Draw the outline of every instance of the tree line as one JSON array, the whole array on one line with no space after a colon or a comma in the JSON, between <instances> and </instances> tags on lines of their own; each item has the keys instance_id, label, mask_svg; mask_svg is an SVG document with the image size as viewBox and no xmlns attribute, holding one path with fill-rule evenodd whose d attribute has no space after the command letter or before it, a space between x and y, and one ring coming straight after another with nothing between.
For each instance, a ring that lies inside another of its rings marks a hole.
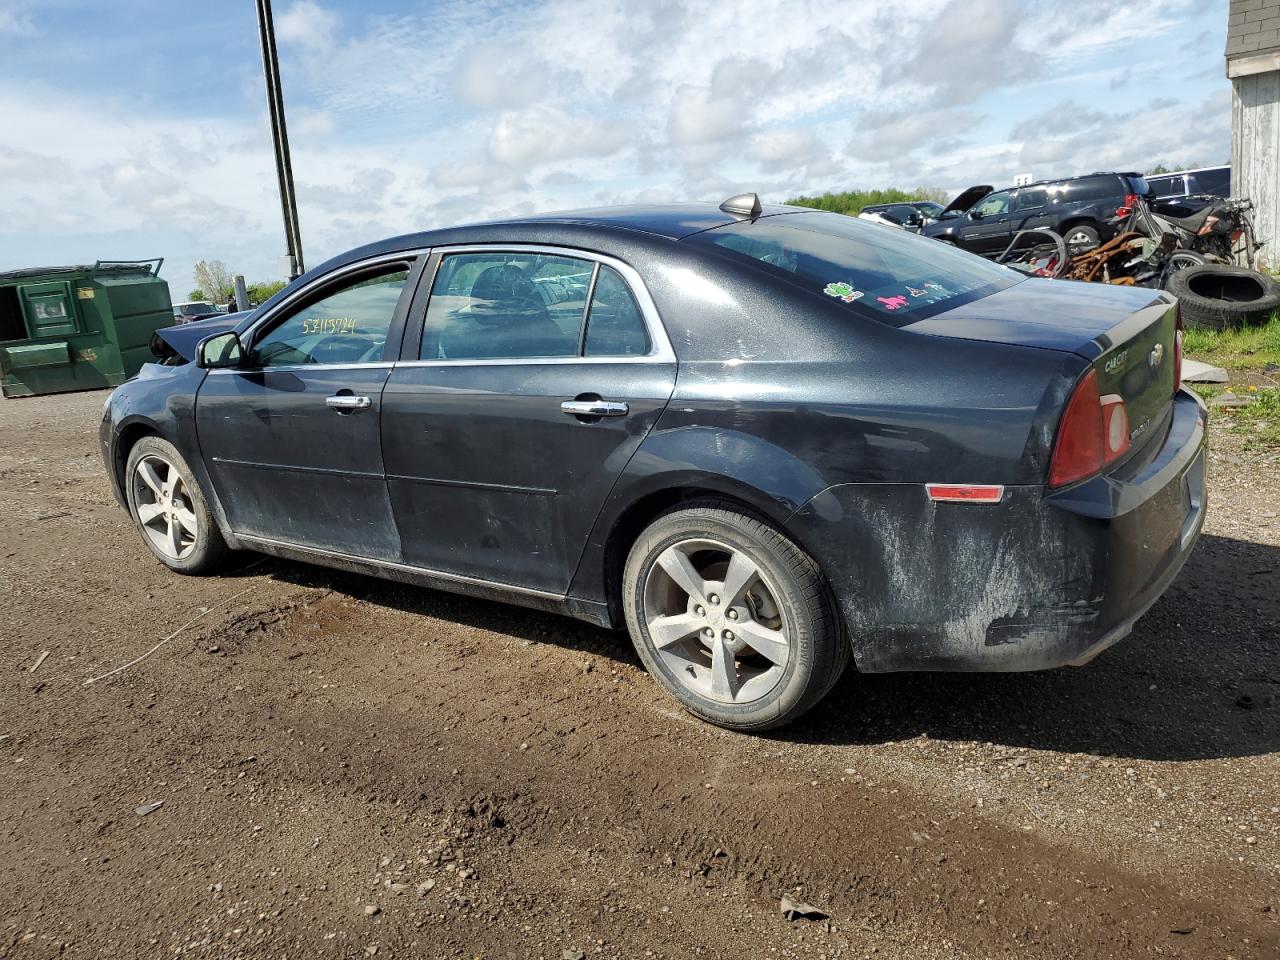
<instances>
[{"instance_id":1,"label":"tree line","mask_svg":"<svg viewBox=\"0 0 1280 960\"><path fill-rule=\"evenodd\" d=\"M196 287L189 292L187 300L204 301L219 304L231 302L234 298L234 276L225 263L219 260L201 261L195 265L194 276ZM245 285L251 303L256 304L262 303L286 286L286 281L258 282Z\"/></svg>"},{"instance_id":2,"label":"tree line","mask_svg":"<svg viewBox=\"0 0 1280 960\"><path fill-rule=\"evenodd\" d=\"M944 190L934 187L919 187L910 191L894 188L829 192L814 196L802 196L786 200L787 204L807 207L855 216L866 206L928 200L945 204L950 199Z\"/></svg>"}]
</instances>

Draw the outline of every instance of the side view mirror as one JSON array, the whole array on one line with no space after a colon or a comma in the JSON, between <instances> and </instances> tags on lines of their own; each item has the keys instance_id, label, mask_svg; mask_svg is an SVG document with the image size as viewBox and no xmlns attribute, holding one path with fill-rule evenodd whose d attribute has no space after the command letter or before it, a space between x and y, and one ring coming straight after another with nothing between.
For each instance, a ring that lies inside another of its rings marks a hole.
<instances>
[{"instance_id":1,"label":"side view mirror","mask_svg":"<svg viewBox=\"0 0 1280 960\"><path fill-rule=\"evenodd\" d=\"M969 216L971 219L978 220L984 216L982 212L978 209L974 209L969 212Z\"/></svg>"},{"instance_id":2,"label":"side view mirror","mask_svg":"<svg viewBox=\"0 0 1280 960\"><path fill-rule=\"evenodd\" d=\"M238 334L233 331L214 335L203 340L197 345L196 362L198 367L207 369L239 367L243 356L243 348Z\"/></svg>"}]
</instances>

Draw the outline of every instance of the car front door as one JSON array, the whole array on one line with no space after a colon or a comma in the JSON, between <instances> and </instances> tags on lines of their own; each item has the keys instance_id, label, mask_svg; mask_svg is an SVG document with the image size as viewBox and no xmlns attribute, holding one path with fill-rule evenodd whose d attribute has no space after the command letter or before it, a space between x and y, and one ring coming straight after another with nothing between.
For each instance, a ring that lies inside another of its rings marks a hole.
<instances>
[{"instance_id":1,"label":"car front door","mask_svg":"<svg viewBox=\"0 0 1280 960\"><path fill-rule=\"evenodd\" d=\"M390 492L406 563L457 577L496 582L558 595L566 592L594 521L613 484L665 407L675 383L676 360L646 289L633 269L611 258L554 248L470 248L444 252L433 259L434 274L425 310L415 306L405 338L405 353L388 380L383 397L383 446Z\"/></svg>"},{"instance_id":2,"label":"car front door","mask_svg":"<svg viewBox=\"0 0 1280 960\"><path fill-rule=\"evenodd\" d=\"M999 252L1008 244L1011 235L1010 216L1011 191L1002 191L988 195L967 213L968 223L960 230L961 244L965 249L978 253Z\"/></svg>"},{"instance_id":3,"label":"car front door","mask_svg":"<svg viewBox=\"0 0 1280 960\"><path fill-rule=\"evenodd\" d=\"M1042 187L1020 188L1012 199L1011 236L1022 230L1048 228L1051 221L1047 190ZM1045 237L1031 238L1042 243Z\"/></svg>"},{"instance_id":4,"label":"car front door","mask_svg":"<svg viewBox=\"0 0 1280 960\"><path fill-rule=\"evenodd\" d=\"M246 334L245 358L239 368L210 370L196 397L196 421L201 451L232 530L240 537L263 539L367 558L399 561L400 549L383 468L380 428L383 387L399 350L407 304L417 273L413 256L400 260L361 265L301 292Z\"/></svg>"}]
</instances>

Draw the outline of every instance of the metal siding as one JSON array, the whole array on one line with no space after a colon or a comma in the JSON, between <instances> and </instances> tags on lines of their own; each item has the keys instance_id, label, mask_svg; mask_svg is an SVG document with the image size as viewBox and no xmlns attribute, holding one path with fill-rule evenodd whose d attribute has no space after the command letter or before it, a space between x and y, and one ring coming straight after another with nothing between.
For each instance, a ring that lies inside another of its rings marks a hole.
<instances>
[{"instance_id":1,"label":"metal siding","mask_svg":"<svg viewBox=\"0 0 1280 960\"><path fill-rule=\"evenodd\" d=\"M1265 263L1273 269L1280 265L1277 245L1280 241L1280 144L1280 70L1233 79L1232 114L1233 140L1232 144L1233 194L1252 198L1255 210L1254 219L1257 236L1266 242L1262 254Z\"/></svg>"}]
</instances>

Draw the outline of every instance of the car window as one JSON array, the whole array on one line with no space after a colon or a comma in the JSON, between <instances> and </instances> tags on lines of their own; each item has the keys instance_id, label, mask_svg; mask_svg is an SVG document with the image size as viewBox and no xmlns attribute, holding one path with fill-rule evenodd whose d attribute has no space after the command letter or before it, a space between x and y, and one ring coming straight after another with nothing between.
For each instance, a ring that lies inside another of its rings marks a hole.
<instances>
[{"instance_id":1,"label":"car window","mask_svg":"<svg viewBox=\"0 0 1280 960\"><path fill-rule=\"evenodd\" d=\"M1206 194L1222 197L1229 197L1231 192L1229 167L1223 167L1205 170L1188 175L1190 192L1198 194Z\"/></svg>"},{"instance_id":2,"label":"car window","mask_svg":"<svg viewBox=\"0 0 1280 960\"><path fill-rule=\"evenodd\" d=\"M1106 199L1112 197L1123 197L1128 191L1122 185L1119 177L1112 175L1101 175L1103 176L1086 177L1070 182L1067 186L1067 191L1065 199L1069 202L1080 202Z\"/></svg>"},{"instance_id":3,"label":"car window","mask_svg":"<svg viewBox=\"0 0 1280 960\"><path fill-rule=\"evenodd\" d=\"M1156 197L1168 197L1182 194L1182 176L1176 178L1170 177L1147 178L1147 182Z\"/></svg>"},{"instance_id":4,"label":"car window","mask_svg":"<svg viewBox=\"0 0 1280 960\"><path fill-rule=\"evenodd\" d=\"M1011 196L1011 192L1005 191L989 195L977 204L973 210L985 217L1000 215L1008 212Z\"/></svg>"},{"instance_id":5,"label":"car window","mask_svg":"<svg viewBox=\"0 0 1280 960\"><path fill-rule=\"evenodd\" d=\"M366 274L290 314L254 343L252 365L262 367L303 364L325 364L375 362L382 360L391 321L409 273L402 263L387 271L371 275Z\"/></svg>"},{"instance_id":6,"label":"car window","mask_svg":"<svg viewBox=\"0 0 1280 960\"><path fill-rule=\"evenodd\" d=\"M601 263L588 314L584 354L588 356L643 356L650 352L650 342L642 314L626 283L616 271Z\"/></svg>"},{"instance_id":7,"label":"car window","mask_svg":"<svg viewBox=\"0 0 1280 960\"><path fill-rule=\"evenodd\" d=\"M1016 197L1015 209L1020 211L1025 210L1037 209L1045 205L1047 198L1047 191L1043 189L1024 189L1019 191Z\"/></svg>"},{"instance_id":8,"label":"car window","mask_svg":"<svg viewBox=\"0 0 1280 960\"><path fill-rule=\"evenodd\" d=\"M943 243L905 231L888 230L867 221L831 213L816 212L767 217L730 224L700 233L682 241L697 246L711 246L732 257L748 260L771 275L848 306L851 311L900 327L1021 282L1023 275Z\"/></svg>"},{"instance_id":9,"label":"car window","mask_svg":"<svg viewBox=\"0 0 1280 960\"><path fill-rule=\"evenodd\" d=\"M1122 180L1127 183L1128 193L1146 197L1151 195L1152 191L1150 186L1144 177L1133 175L1122 177Z\"/></svg>"},{"instance_id":10,"label":"car window","mask_svg":"<svg viewBox=\"0 0 1280 960\"><path fill-rule=\"evenodd\" d=\"M588 292L595 265L589 260L533 253L497 252L448 254L442 260L435 277L425 319L419 359L488 359L577 357Z\"/></svg>"}]
</instances>

